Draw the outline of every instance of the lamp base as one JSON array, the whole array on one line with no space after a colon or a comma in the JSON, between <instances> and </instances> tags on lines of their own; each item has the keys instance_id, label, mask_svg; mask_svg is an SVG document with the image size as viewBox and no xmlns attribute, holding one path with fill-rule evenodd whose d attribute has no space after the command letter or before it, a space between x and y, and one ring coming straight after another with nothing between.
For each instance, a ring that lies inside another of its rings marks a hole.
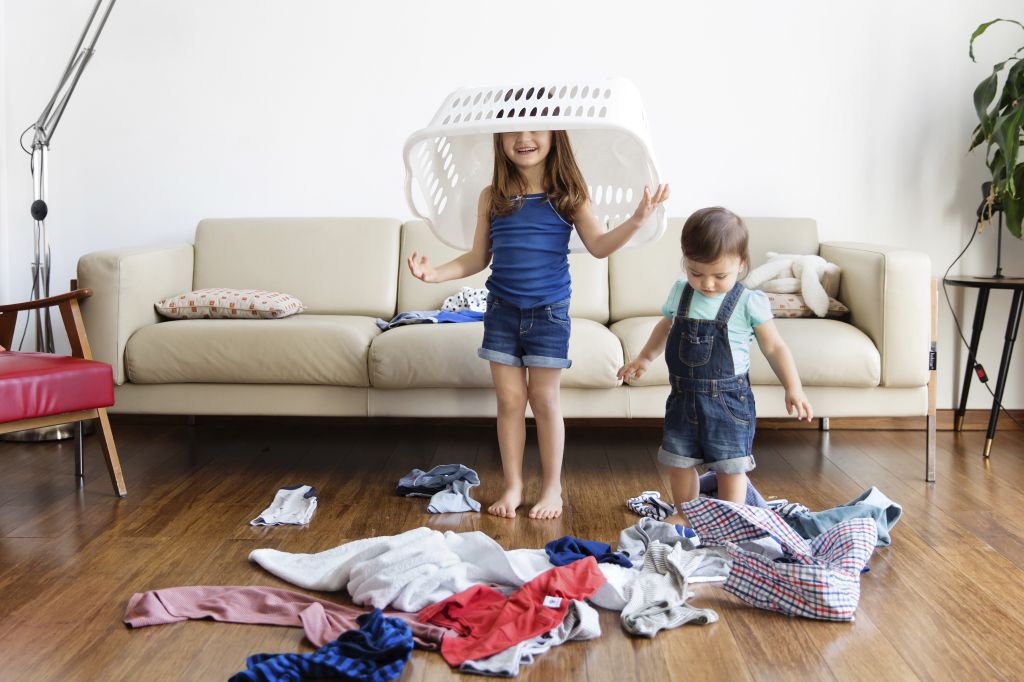
<instances>
[{"instance_id":1,"label":"lamp base","mask_svg":"<svg viewBox=\"0 0 1024 682\"><path fill-rule=\"evenodd\" d=\"M67 440L75 438L75 422L12 432L0 435L0 441L17 442L47 442ZM86 420L83 424L83 435L91 435L95 430L92 420Z\"/></svg>"}]
</instances>

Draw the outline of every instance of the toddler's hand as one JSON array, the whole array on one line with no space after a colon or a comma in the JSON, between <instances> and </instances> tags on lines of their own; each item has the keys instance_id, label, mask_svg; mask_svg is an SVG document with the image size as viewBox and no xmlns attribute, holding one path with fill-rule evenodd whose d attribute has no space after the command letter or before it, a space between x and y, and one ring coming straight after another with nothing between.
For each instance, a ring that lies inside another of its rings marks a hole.
<instances>
[{"instance_id":1,"label":"toddler's hand","mask_svg":"<svg viewBox=\"0 0 1024 682\"><path fill-rule=\"evenodd\" d=\"M643 195L633 216L642 225L656 208L670 197L670 190L668 184L659 185L652 197L649 186L645 186Z\"/></svg>"},{"instance_id":2,"label":"toddler's hand","mask_svg":"<svg viewBox=\"0 0 1024 682\"><path fill-rule=\"evenodd\" d=\"M813 412L811 404L802 390L798 389L793 391L786 391L785 400L788 414L795 416L800 420L806 417L809 423L813 417Z\"/></svg>"},{"instance_id":3,"label":"toddler's hand","mask_svg":"<svg viewBox=\"0 0 1024 682\"><path fill-rule=\"evenodd\" d=\"M647 370L649 366L650 362L639 358L618 369L617 378L623 381L632 378L640 378Z\"/></svg>"},{"instance_id":4,"label":"toddler's hand","mask_svg":"<svg viewBox=\"0 0 1024 682\"><path fill-rule=\"evenodd\" d=\"M407 259L407 264L413 276L425 282L433 282L436 278L436 271L430 264L427 256L419 256L417 252L413 252Z\"/></svg>"}]
</instances>

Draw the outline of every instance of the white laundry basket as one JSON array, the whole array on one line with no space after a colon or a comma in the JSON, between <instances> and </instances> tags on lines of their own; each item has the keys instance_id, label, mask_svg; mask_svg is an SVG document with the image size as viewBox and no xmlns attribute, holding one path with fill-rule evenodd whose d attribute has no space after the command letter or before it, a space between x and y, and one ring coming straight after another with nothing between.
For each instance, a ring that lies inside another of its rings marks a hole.
<instances>
[{"instance_id":1,"label":"white laundry basket","mask_svg":"<svg viewBox=\"0 0 1024 682\"><path fill-rule=\"evenodd\" d=\"M618 78L598 81L543 83L498 87L460 89L449 94L428 127L411 134L404 147L406 198L412 213L427 221L440 240L452 247L467 251L473 242L479 193L491 183L493 172L493 133L525 130L566 130L589 191L594 210L601 223L612 228L631 216L647 184L653 193L660 179L653 155L645 113L638 91L628 80ZM633 236L627 246L638 246L658 239L665 230L666 218L663 204ZM569 247L573 253L586 250L574 230Z\"/></svg>"}]
</instances>

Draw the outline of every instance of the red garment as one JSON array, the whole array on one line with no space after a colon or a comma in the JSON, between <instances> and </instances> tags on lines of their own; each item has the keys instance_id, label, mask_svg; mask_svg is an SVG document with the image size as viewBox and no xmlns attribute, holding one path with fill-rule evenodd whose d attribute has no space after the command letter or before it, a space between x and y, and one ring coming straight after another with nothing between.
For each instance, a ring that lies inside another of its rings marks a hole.
<instances>
[{"instance_id":1,"label":"red garment","mask_svg":"<svg viewBox=\"0 0 1024 682\"><path fill-rule=\"evenodd\" d=\"M418 619L422 622L446 627L466 636L460 637L446 636L441 643L442 655L451 666L457 666L467 660L481 659L552 630L564 621L570 600L591 597L606 581L593 556L566 565L550 569L539 575L508 597L488 586L477 585L419 612Z\"/></svg>"},{"instance_id":2,"label":"red garment","mask_svg":"<svg viewBox=\"0 0 1024 682\"><path fill-rule=\"evenodd\" d=\"M344 631L358 629L357 616L367 613L366 609L355 608L296 592L272 587L190 586L161 589L134 594L129 601L123 623L135 628L178 622L186 620L211 618L215 621L302 627L311 643L319 647L335 639ZM423 649L436 650L444 635L453 636L444 629L417 622L412 614L384 611L385 616L403 618L410 626L416 646Z\"/></svg>"}]
</instances>

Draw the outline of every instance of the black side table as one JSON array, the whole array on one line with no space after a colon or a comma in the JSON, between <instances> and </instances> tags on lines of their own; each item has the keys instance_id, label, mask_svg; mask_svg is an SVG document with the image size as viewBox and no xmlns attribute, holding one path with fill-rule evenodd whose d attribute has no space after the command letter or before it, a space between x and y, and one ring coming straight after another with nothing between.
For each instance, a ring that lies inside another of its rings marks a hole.
<instances>
[{"instance_id":1,"label":"black side table","mask_svg":"<svg viewBox=\"0 0 1024 682\"><path fill-rule=\"evenodd\" d=\"M958 431L962 430L967 401L990 292L994 289L1004 289L1014 291L1004 339L1004 343L989 421L983 456L989 457L995 432L1013 348L1020 323L1024 306L1024 278L1016 277L1003 277L999 278L987 277L958 276L945 278L943 283L955 286L979 289L974 317L972 333L959 406L955 413L954 429Z\"/></svg>"}]
</instances>

